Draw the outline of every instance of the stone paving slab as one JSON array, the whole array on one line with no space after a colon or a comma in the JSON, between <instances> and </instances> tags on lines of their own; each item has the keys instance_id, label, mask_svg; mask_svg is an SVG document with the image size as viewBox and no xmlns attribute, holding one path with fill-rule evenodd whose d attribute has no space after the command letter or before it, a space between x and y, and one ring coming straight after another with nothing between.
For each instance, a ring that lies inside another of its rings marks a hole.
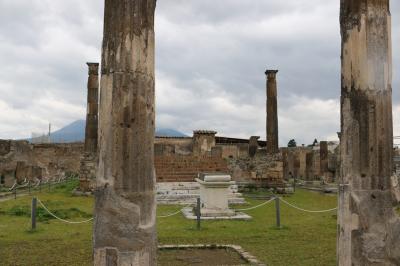
<instances>
[{"instance_id":1,"label":"stone paving slab","mask_svg":"<svg viewBox=\"0 0 400 266\"><path fill-rule=\"evenodd\" d=\"M240 254L241 257L252 265L259 266L266 266L266 264L262 263L254 256L248 252L244 250L241 246L237 245L228 245L212 244L214 245L206 244L195 244L193 245L189 244L187 245L159 245L158 249L161 250L169 250L190 249L216 249L214 248L221 249L231 249L235 251Z\"/></svg>"}]
</instances>

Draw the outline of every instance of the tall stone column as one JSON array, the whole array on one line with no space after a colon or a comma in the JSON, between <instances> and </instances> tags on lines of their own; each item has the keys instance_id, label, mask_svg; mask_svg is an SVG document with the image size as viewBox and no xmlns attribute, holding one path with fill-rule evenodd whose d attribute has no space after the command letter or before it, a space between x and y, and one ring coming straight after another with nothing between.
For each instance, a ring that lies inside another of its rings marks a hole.
<instances>
[{"instance_id":1,"label":"tall stone column","mask_svg":"<svg viewBox=\"0 0 400 266\"><path fill-rule=\"evenodd\" d=\"M394 210L391 188L393 138L392 117L392 65L391 42L391 17L389 9L389 0L341 0L340 20L342 40L341 131L341 171L339 197L338 234L338 265L400 265L400 221Z\"/></svg>"},{"instance_id":2,"label":"tall stone column","mask_svg":"<svg viewBox=\"0 0 400 266\"><path fill-rule=\"evenodd\" d=\"M326 178L327 176L329 161L328 154L329 156L328 146L328 142L326 141L321 141L320 144L320 167L319 171L320 176Z\"/></svg>"},{"instance_id":3,"label":"tall stone column","mask_svg":"<svg viewBox=\"0 0 400 266\"><path fill-rule=\"evenodd\" d=\"M313 161L314 163L314 153L315 152L311 151L306 154L306 178L304 178L308 181L310 181L314 180Z\"/></svg>"},{"instance_id":4,"label":"tall stone column","mask_svg":"<svg viewBox=\"0 0 400 266\"><path fill-rule=\"evenodd\" d=\"M268 70L264 73L267 75L267 154L275 154L279 152L278 135L278 124L277 101L277 88L276 75L279 70Z\"/></svg>"},{"instance_id":5,"label":"tall stone column","mask_svg":"<svg viewBox=\"0 0 400 266\"><path fill-rule=\"evenodd\" d=\"M99 80L98 74L99 68L99 63L87 63L89 68L87 90L88 88L87 105L86 125L85 132L85 142L84 151L88 153L97 153L98 131L98 102Z\"/></svg>"},{"instance_id":6,"label":"tall stone column","mask_svg":"<svg viewBox=\"0 0 400 266\"><path fill-rule=\"evenodd\" d=\"M81 158L80 165L80 190L84 192L86 191L90 191L94 188L96 175L97 161L98 131L98 102L99 80L99 63L87 63L88 67L87 97L87 110L85 132L85 137L84 152Z\"/></svg>"},{"instance_id":7,"label":"tall stone column","mask_svg":"<svg viewBox=\"0 0 400 266\"><path fill-rule=\"evenodd\" d=\"M155 75L154 56L155 52L154 19L156 0L105 0L104 35L102 53L102 70L100 98L99 143L99 162L95 198L94 247L94 265L156 265L156 213L154 155L155 113Z\"/></svg>"}]
</instances>

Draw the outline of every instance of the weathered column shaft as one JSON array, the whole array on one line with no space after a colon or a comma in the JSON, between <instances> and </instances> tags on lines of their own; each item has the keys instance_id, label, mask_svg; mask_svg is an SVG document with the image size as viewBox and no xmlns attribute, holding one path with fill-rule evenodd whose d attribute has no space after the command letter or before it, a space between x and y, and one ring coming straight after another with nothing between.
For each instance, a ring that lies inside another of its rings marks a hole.
<instances>
[{"instance_id":1,"label":"weathered column shaft","mask_svg":"<svg viewBox=\"0 0 400 266\"><path fill-rule=\"evenodd\" d=\"M341 10L340 19L342 39L342 76L341 117L341 171L339 196L338 235L338 265L400 265L400 223L394 212L390 184L392 169L393 132L392 123L392 66L391 43L391 20L389 8L389 0L341 0Z\"/></svg>"},{"instance_id":2,"label":"weathered column shaft","mask_svg":"<svg viewBox=\"0 0 400 266\"><path fill-rule=\"evenodd\" d=\"M314 180L314 173L313 169L314 155L313 151L312 151L306 154L306 177L305 179L310 181L313 180Z\"/></svg>"},{"instance_id":3,"label":"weathered column shaft","mask_svg":"<svg viewBox=\"0 0 400 266\"><path fill-rule=\"evenodd\" d=\"M277 88L276 75L279 70L268 70L264 73L267 75L267 154L275 154L279 152L278 133L278 123L277 100Z\"/></svg>"},{"instance_id":4,"label":"weathered column shaft","mask_svg":"<svg viewBox=\"0 0 400 266\"><path fill-rule=\"evenodd\" d=\"M254 157L257 153L259 147L258 140L261 138L258 136L251 136L250 140L249 141L249 155L250 157Z\"/></svg>"},{"instance_id":5,"label":"weathered column shaft","mask_svg":"<svg viewBox=\"0 0 400 266\"><path fill-rule=\"evenodd\" d=\"M320 144L320 176L325 176L328 171L328 167L329 161L328 157L329 153L328 148L328 142L326 141L321 141Z\"/></svg>"},{"instance_id":6,"label":"weathered column shaft","mask_svg":"<svg viewBox=\"0 0 400 266\"><path fill-rule=\"evenodd\" d=\"M85 147L84 145L85 152L92 153L97 153L98 131L98 101L99 79L98 74L99 68L99 63L87 63L89 68L87 90L88 88L87 105L86 125L85 132Z\"/></svg>"},{"instance_id":7,"label":"weathered column shaft","mask_svg":"<svg viewBox=\"0 0 400 266\"><path fill-rule=\"evenodd\" d=\"M143 266L156 264L156 213L154 155L155 113L154 34L154 17L156 0L105 0L104 34L102 54L102 70L100 100L99 162L95 200L94 249L94 265L138 265Z\"/></svg>"}]
</instances>

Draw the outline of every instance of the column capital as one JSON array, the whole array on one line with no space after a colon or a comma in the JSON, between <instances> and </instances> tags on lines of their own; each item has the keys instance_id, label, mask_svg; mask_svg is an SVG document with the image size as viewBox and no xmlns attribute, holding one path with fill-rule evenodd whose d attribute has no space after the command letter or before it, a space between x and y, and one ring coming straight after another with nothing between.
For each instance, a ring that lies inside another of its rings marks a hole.
<instances>
[{"instance_id":1,"label":"column capital","mask_svg":"<svg viewBox=\"0 0 400 266\"><path fill-rule=\"evenodd\" d=\"M87 74L92 75L98 75L99 63L91 62L90 62L85 63L87 64L89 68L89 73Z\"/></svg>"},{"instance_id":2,"label":"column capital","mask_svg":"<svg viewBox=\"0 0 400 266\"><path fill-rule=\"evenodd\" d=\"M268 78L272 78L276 77L276 75L278 72L278 70L268 70L268 68L265 72L265 74L266 74Z\"/></svg>"}]
</instances>

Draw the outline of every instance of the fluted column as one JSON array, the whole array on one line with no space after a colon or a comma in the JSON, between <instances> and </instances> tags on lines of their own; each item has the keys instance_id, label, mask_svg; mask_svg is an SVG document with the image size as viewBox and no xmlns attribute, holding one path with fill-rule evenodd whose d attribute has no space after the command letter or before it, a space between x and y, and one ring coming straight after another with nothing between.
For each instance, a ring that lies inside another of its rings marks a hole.
<instances>
[{"instance_id":1,"label":"fluted column","mask_svg":"<svg viewBox=\"0 0 400 266\"><path fill-rule=\"evenodd\" d=\"M393 135L392 106L392 62L391 39L391 17L389 7L389 0L341 0L340 21L342 38L341 123L341 171L339 197L338 234L338 264L342 266L353 265L400 265L400 222L394 211L391 190Z\"/></svg>"},{"instance_id":2,"label":"fluted column","mask_svg":"<svg viewBox=\"0 0 400 266\"><path fill-rule=\"evenodd\" d=\"M104 35L102 53L102 70L100 98L99 163L95 197L94 250L94 265L156 265L156 211L155 188L154 152L155 118L154 31L154 16L156 0L105 0Z\"/></svg>"},{"instance_id":3,"label":"fluted column","mask_svg":"<svg viewBox=\"0 0 400 266\"><path fill-rule=\"evenodd\" d=\"M99 74L99 63L87 63L88 67L87 97L87 108L85 132L84 152L81 157L80 162L80 184L79 189L84 192L92 191L95 185L97 163L98 131L98 108Z\"/></svg>"},{"instance_id":4,"label":"fluted column","mask_svg":"<svg viewBox=\"0 0 400 266\"><path fill-rule=\"evenodd\" d=\"M89 69L88 74L88 78L87 91L88 89L87 98L87 113L86 117L85 140L85 152L92 153L97 153L98 125L98 102L99 80L99 63L87 63Z\"/></svg>"},{"instance_id":5,"label":"fluted column","mask_svg":"<svg viewBox=\"0 0 400 266\"><path fill-rule=\"evenodd\" d=\"M320 144L320 167L319 172L320 176L326 178L327 176L329 161L329 157L328 142L326 141L321 141Z\"/></svg>"},{"instance_id":6,"label":"fluted column","mask_svg":"<svg viewBox=\"0 0 400 266\"><path fill-rule=\"evenodd\" d=\"M279 146L278 123L277 99L277 88L276 75L279 70L267 70L265 73L267 77L267 136L267 154L275 154L279 152Z\"/></svg>"}]
</instances>

